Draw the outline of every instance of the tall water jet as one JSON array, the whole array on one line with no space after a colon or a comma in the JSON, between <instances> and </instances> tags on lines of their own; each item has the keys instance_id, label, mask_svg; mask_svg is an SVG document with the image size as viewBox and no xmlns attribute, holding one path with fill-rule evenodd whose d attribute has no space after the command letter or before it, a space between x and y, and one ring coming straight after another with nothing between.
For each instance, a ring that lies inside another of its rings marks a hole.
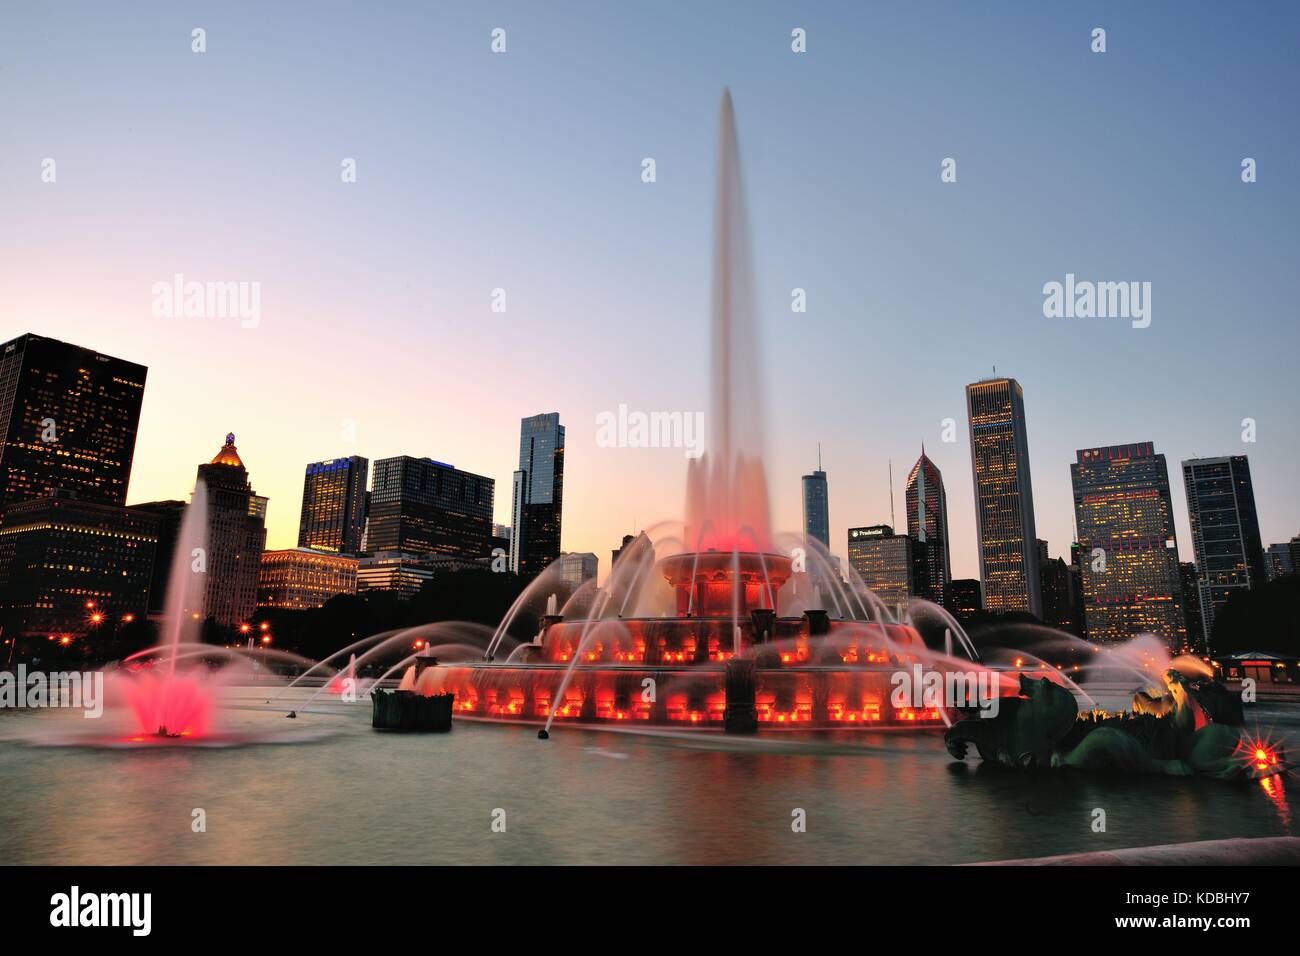
<instances>
[{"instance_id":1,"label":"tall water jet","mask_svg":"<svg viewBox=\"0 0 1300 956\"><path fill-rule=\"evenodd\" d=\"M698 551L770 551L770 512L763 464L764 392L758 344L758 328L745 204L734 113L729 89L723 91L718 124L716 186L713 231L713 280L711 306L711 405L706 452L688 465L685 540Z\"/></svg>"},{"instance_id":2,"label":"tall water jet","mask_svg":"<svg viewBox=\"0 0 1300 956\"><path fill-rule=\"evenodd\" d=\"M203 478L198 478L190 504L185 508L179 528L170 570L164 607L162 657L150 670L139 670L125 686L126 700L136 715L141 732L166 737L203 734L209 729L215 693L207 684L207 674L197 669L191 674L177 674L180 645L198 641L204 614L207 579L207 490Z\"/></svg>"}]
</instances>

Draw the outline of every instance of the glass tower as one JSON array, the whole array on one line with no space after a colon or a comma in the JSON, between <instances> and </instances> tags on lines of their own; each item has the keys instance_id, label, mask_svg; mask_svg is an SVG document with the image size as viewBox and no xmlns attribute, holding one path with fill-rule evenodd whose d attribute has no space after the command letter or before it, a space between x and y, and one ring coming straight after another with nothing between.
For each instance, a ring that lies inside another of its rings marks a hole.
<instances>
[{"instance_id":1,"label":"glass tower","mask_svg":"<svg viewBox=\"0 0 1300 956\"><path fill-rule=\"evenodd\" d=\"M819 465L815 471L802 477L804 531L807 538L816 539L829 549L829 516L828 489L826 473L822 470L819 456Z\"/></svg>"},{"instance_id":2,"label":"glass tower","mask_svg":"<svg viewBox=\"0 0 1300 956\"><path fill-rule=\"evenodd\" d=\"M360 553L365 520L365 503L369 461L360 455L309 464L306 468L298 543L298 547L351 555Z\"/></svg>"},{"instance_id":3,"label":"glass tower","mask_svg":"<svg viewBox=\"0 0 1300 956\"><path fill-rule=\"evenodd\" d=\"M1248 590L1266 581L1266 569L1247 456L1243 455L1182 461L1182 466L1196 563L1204 640L1207 650L1216 614L1234 593Z\"/></svg>"},{"instance_id":4,"label":"glass tower","mask_svg":"<svg viewBox=\"0 0 1300 956\"><path fill-rule=\"evenodd\" d=\"M512 572L529 575L539 573L560 555L565 428L559 422L559 413L546 413L522 419L519 466L513 475L512 502L512 532L510 552L510 568Z\"/></svg>"},{"instance_id":5,"label":"glass tower","mask_svg":"<svg viewBox=\"0 0 1300 956\"><path fill-rule=\"evenodd\" d=\"M922 578L918 583L918 591L921 596L935 603L945 604L947 587L951 579L951 568L946 495L940 471L926 455L924 447L907 480L905 491L907 515L907 533L915 542L924 559Z\"/></svg>"},{"instance_id":6,"label":"glass tower","mask_svg":"<svg viewBox=\"0 0 1300 956\"><path fill-rule=\"evenodd\" d=\"M1038 558L1022 387L1014 379L1000 378L969 384L966 389L975 490L975 505L985 609L993 612L1026 611L1040 617L1042 613Z\"/></svg>"},{"instance_id":7,"label":"glass tower","mask_svg":"<svg viewBox=\"0 0 1300 956\"><path fill-rule=\"evenodd\" d=\"M373 552L401 551L416 554L440 554L474 559L490 555L495 484L493 479L459 470L451 465L424 458L401 456L375 462L370 501L367 550Z\"/></svg>"},{"instance_id":8,"label":"glass tower","mask_svg":"<svg viewBox=\"0 0 1300 956\"><path fill-rule=\"evenodd\" d=\"M1147 632L1162 638L1174 652L1182 649L1187 639L1176 537L1165 456L1155 453L1152 441L1078 450L1071 471L1078 542L1082 552L1081 568L1086 629L1091 640L1101 643L1121 642Z\"/></svg>"}]
</instances>

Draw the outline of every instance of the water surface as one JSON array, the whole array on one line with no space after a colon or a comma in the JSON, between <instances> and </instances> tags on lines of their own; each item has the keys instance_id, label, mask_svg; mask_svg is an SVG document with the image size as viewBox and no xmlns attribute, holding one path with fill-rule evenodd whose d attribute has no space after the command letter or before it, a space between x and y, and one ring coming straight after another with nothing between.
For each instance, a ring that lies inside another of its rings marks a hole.
<instances>
[{"instance_id":1,"label":"water surface","mask_svg":"<svg viewBox=\"0 0 1300 956\"><path fill-rule=\"evenodd\" d=\"M30 746L13 740L90 722L64 712L0 712L0 799L0 859L9 864L843 864L958 863L1228 837L1293 835L1298 780L1235 784L1199 779L1012 772L949 759L938 734L907 732L818 737L798 734L753 738L647 736L556 727L549 741L538 741L535 728L458 722L450 735L406 735L373 732L367 704L288 720L280 714L240 708L223 714L223 729L259 735L324 733L315 742L206 749L102 749ZM1300 746L1300 709L1260 704L1249 718L1285 737L1291 754ZM206 811L206 832L191 831L196 807ZM807 831L799 834L791 826L794 810L806 813ZM1091 829L1096 807L1106 811L1106 833ZM245 691L247 705L262 704L266 691ZM491 827L504 810L505 833Z\"/></svg>"}]
</instances>

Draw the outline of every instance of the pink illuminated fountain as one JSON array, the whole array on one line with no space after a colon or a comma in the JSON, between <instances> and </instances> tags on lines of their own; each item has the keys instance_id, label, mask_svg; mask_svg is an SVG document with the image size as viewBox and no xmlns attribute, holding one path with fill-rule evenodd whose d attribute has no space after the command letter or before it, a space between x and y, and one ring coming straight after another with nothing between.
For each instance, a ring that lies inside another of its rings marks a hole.
<instances>
[{"instance_id":1,"label":"pink illuminated fountain","mask_svg":"<svg viewBox=\"0 0 1300 956\"><path fill-rule=\"evenodd\" d=\"M119 673L123 677L115 683L135 717L140 735L163 739L200 736L210 733L216 691L208 670L200 665L185 667L181 662L182 648L197 643L198 627L203 618L206 579L207 491L201 476L181 520L171 566L165 609L163 639L153 656L142 656Z\"/></svg>"},{"instance_id":2,"label":"pink illuminated fountain","mask_svg":"<svg viewBox=\"0 0 1300 956\"><path fill-rule=\"evenodd\" d=\"M442 664L406 674L406 688L424 694L453 694L456 717L543 723L543 738L554 721L631 726L665 726L730 730L942 726L950 718L943 707L899 705L891 698L891 675L920 662L930 668L983 669L962 630L941 608L926 604L925 612L940 617L949 637L944 651L929 650L909 616L884 607L851 570L846 577L819 542L772 531L762 445L764 393L739 159L731 97L723 93L719 126L711 320L712 405L707 452L688 467L684 522L655 526L626 548L602 588L583 588L559 611L552 596L535 638L496 659L520 608L539 605L556 586L552 568L535 579L500 625L482 660ZM999 671L993 683L1016 694L1014 673Z\"/></svg>"}]
</instances>

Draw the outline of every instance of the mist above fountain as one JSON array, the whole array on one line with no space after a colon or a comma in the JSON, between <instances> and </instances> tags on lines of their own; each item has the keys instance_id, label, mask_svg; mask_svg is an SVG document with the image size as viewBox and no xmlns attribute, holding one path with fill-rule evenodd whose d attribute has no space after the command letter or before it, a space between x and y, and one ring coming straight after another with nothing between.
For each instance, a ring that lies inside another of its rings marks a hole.
<instances>
[{"instance_id":1,"label":"mist above fountain","mask_svg":"<svg viewBox=\"0 0 1300 956\"><path fill-rule=\"evenodd\" d=\"M715 195L711 319L711 407L708 418L709 435L705 453L688 464L685 516L686 543L695 551L745 551L766 552L772 549L767 483L763 465L765 384L761 372L758 319L755 301L746 212L733 105L729 91L724 91L719 114Z\"/></svg>"}]
</instances>

